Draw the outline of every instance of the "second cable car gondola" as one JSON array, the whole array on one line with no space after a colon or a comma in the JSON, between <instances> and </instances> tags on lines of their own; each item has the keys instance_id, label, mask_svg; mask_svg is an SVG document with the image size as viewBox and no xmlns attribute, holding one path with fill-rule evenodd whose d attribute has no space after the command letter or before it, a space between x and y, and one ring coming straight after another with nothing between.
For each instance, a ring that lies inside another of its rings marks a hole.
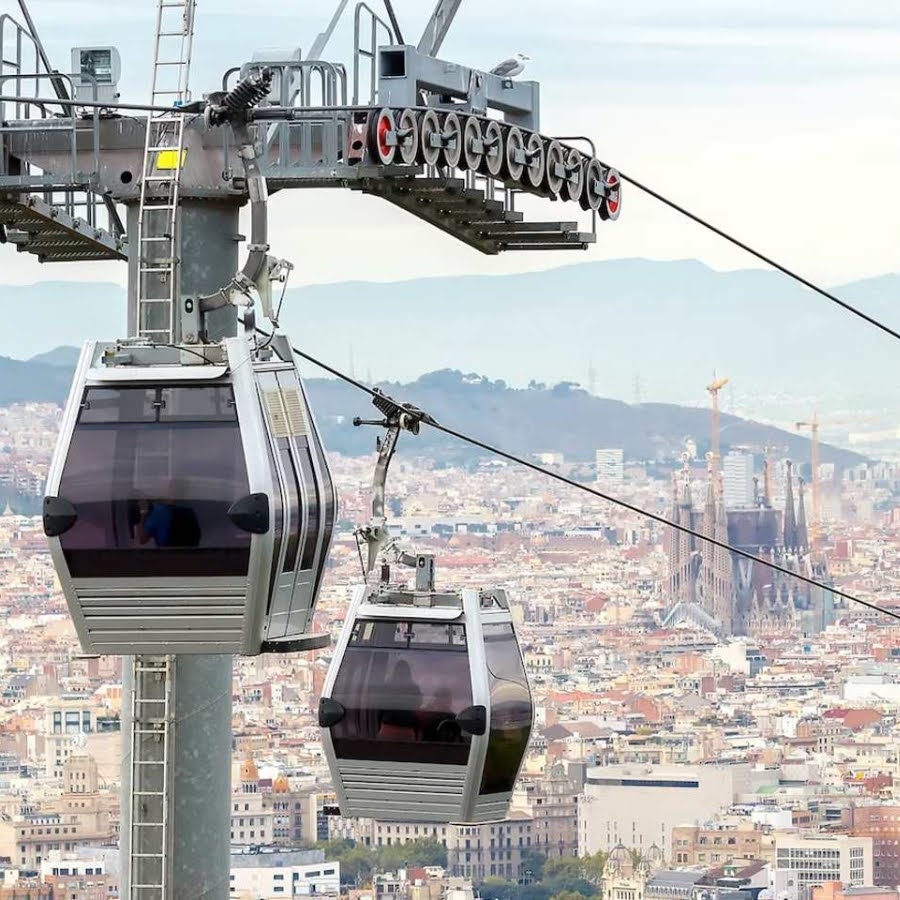
<instances>
[{"instance_id":1,"label":"second cable car gondola","mask_svg":"<svg viewBox=\"0 0 900 900\"><path fill-rule=\"evenodd\" d=\"M82 353L64 414L44 503L44 529L82 647L88 653L256 653L299 650L327 644L327 635L314 636L309 631L335 522L336 496L322 444L287 339L279 334L261 349L242 337L188 351L189 365L178 348L135 342L88 342Z\"/></svg>"},{"instance_id":2,"label":"second cable car gondola","mask_svg":"<svg viewBox=\"0 0 900 900\"><path fill-rule=\"evenodd\" d=\"M401 552L390 538L384 514L386 476L401 430L418 433L420 422L435 423L426 413L374 391L373 404L386 417L380 422L354 422L385 426L388 434L379 442L370 523L357 533L368 546L367 580L354 594L320 698L319 718L326 755L342 815L392 821L481 822L503 819L507 815L511 794L527 748L533 717L532 700L505 590L493 588L443 592L434 589L434 557ZM415 584L411 588L391 581L392 562L415 568Z\"/></svg>"},{"instance_id":3,"label":"second cable car gondola","mask_svg":"<svg viewBox=\"0 0 900 900\"><path fill-rule=\"evenodd\" d=\"M498 589L442 593L431 590L406 590L386 585L374 590L364 586L356 591L320 701L319 720L324 730L324 745L342 815L392 821L477 822L501 820L507 815L511 794L528 744L533 718L532 700L505 592ZM418 566L428 569L432 559L419 555Z\"/></svg>"}]
</instances>

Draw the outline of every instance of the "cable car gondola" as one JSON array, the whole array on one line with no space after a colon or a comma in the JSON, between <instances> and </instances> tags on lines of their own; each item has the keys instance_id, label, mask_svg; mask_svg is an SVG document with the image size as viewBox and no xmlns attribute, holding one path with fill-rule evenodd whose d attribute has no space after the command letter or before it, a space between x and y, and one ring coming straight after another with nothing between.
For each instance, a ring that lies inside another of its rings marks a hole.
<instances>
[{"instance_id":1,"label":"cable car gondola","mask_svg":"<svg viewBox=\"0 0 900 900\"><path fill-rule=\"evenodd\" d=\"M504 590L464 590L456 594L361 587L355 593L320 700L319 721L324 730L324 746L342 815L392 821L479 822L505 819L513 788L529 740L534 709ZM419 557L420 564L427 565L429 557Z\"/></svg>"},{"instance_id":2,"label":"cable car gondola","mask_svg":"<svg viewBox=\"0 0 900 900\"><path fill-rule=\"evenodd\" d=\"M288 340L280 334L258 349L244 336L186 351L139 341L119 343L88 342L83 349L65 411L44 501L44 529L84 652L105 654L182 653L257 653L307 649L327 643L327 637L309 634L335 521L336 494L320 439Z\"/></svg>"},{"instance_id":3,"label":"cable car gondola","mask_svg":"<svg viewBox=\"0 0 900 900\"><path fill-rule=\"evenodd\" d=\"M387 414L388 435L382 443L376 472L372 522L360 533L369 545L369 573L378 572L378 582L361 585L354 594L320 698L319 719L326 754L342 815L391 821L480 822L505 819L515 781L527 747L533 719L532 700L505 590L497 589L468 589L453 593L434 590L434 557L399 552L389 539L383 514L385 476L401 427L416 432L423 415L409 407L402 409L387 398L376 396L375 404ZM415 587L409 588L392 583L390 558L416 569Z\"/></svg>"}]
</instances>

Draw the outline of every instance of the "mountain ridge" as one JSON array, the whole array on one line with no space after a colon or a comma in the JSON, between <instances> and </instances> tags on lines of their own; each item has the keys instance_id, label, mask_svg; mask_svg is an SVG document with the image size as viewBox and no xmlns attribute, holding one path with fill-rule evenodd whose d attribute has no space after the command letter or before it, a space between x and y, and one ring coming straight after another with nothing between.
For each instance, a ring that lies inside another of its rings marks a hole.
<instances>
[{"instance_id":1,"label":"mountain ridge","mask_svg":"<svg viewBox=\"0 0 900 900\"><path fill-rule=\"evenodd\" d=\"M637 258L585 262L529 273L443 276L388 282L347 281L288 289L281 319L285 332L308 352L346 370L352 367L375 380L414 381L421 372L444 368L477 371L517 386L531 381L586 383L594 372L597 394L624 400L633 398L638 381L644 396L675 403L705 402L705 389L713 369L728 375L739 398L762 398L755 408L764 410L767 398L788 397L804 409L857 408L866 403L895 405L896 348L888 338L775 271L749 268L719 273L697 260L656 261ZM109 338L124 332L124 289L110 283L44 282L24 287L0 287L0 315L14 322L24 308L41 328L0 334L0 354L21 359L92 337ZM900 275L887 273L838 286L837 294L893 327L900 328ZM782 417L790 422L797 408Z\"/></svg>"},{"instance_id":2,"label":"mountain ridge","mask_svg":"<svg viewBox=\"0 0 900 900\"><path fill-rule=\"evenodd\" d=\"M446 424L515 453L562 452L570 461L591 462L596 448L621 446L627 459L653 461L670 460L682 451L686 436L694 437L701 455L709 449L709 409L661 403L629 404L616 399L593 396L579 386L564 382L550 387L534 382L527 388L510 387L504 381L451 369L428 372L410 383L382 382L377 386L401 402L412 402ZM374 417L369 399L352 385L334 379L306 378L305 382L328 449L354 457L372 452L372 432L351 426L353 416ZM29 402L64 403L75 366L41 361L26 362L0 357L0 405ZM785 446L794 459L802 461L810 459L810 442L805 436L722 413L723 452L732 446ZM472 448L427 427L410 447L412 452L460 463L479 455ZM863 456L823 443L820 458L843 468L863 461ZM77 349L61 347L51 351L51 358L77 357Z\"/></svg>"}]
</instances>

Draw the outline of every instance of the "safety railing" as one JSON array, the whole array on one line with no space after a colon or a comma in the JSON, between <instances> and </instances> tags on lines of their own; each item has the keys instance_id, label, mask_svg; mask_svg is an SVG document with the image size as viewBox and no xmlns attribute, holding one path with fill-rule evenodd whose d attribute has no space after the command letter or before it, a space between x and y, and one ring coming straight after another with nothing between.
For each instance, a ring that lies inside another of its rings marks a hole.
<instances>
[{"instance_id":1,"label":"safety railing","mask_svg":"<svg viewBox=\"0 0 900 900\"><path fill-rule=\"evenodd\" d=\"M26 77L40 74L40 58L39 45L30 32L8 14L2 14L0 18L0 76L14 76L13 95L20 97L25 95ZM27 118L30 111L28 105L20 102L12 111L12 118L18 119ZM8 118L4 113L0 118Z\"/></svg>"},{"instance_id":2,"label":"safety railing","mask_svg":"<svg viewBox=\"0 0 900 900\"><path fill-rule=\"evenodd\" d=\"M52 88L42 95L42 82L57 82L66 85L74 95L74 76L57 73L17 73L0 75L0 187L50 187L60 184L83 184L87 186L99 170L100 148L100 110L95 105L87 117L73 116L75 103L62 100L51 103L26 98L51 95ZM12 163L8 136L15 134L23 135L40 132L45 134L51 130L63 133L69 167L50 174L37 174L40 170L32 164L21 163L19 172L8 171ZM79 168L78 155L79 135L88 134L92 166L90 172ZM96 102L97 86L94 82L93 98ZM27 92L10 94L10 83L14 90ZM4 100L5 96L13 96L15 100ZM27 88L34 84L33 94ZM59 114L52 112L58 106Z\"/></svg>"},{"instance_id":3,"label":"safety railing","mask_svg":"<svg viewBox=\"0 0 900 900\"><path fill-rule=\"evenodd\" d=\"M385 44L391 45L397 42L391 26L381 18L364 2L358 2L355 8L354 15L353 92L352 104L357 106L360 102L372 104L376 101L378 78L378 56L379 34L383 34L386 38ZM368 99L360 101L360 77L362 69L361 61L368 60L370 85ZM367 24L369 28L369 41L363 45L363 13L367 14Z\"/></svg>"},{"instance_id":4,"label":"safety railing","mask_svg":"<svg viewBox=\"0 0 900 900\"><path fill-rule=\"evenodd\" d=\"M75 115L77 101L61 100L50 102L36 98L52 96L56 86L63 85L71 98L75 95L74 76L62 73L27 72L9 56L3 56L3 72L0 76L0 192L23 196L36 196L55 209L96 229L105 229L120 237L124 229L113 204L94 190L100 167L100 108L94 105L85 116ZM27 145L39 132L45 140L50 131L63 135L52 155L53 171L46 171L27 159L20 159L11 152L13 143ZM26 46L31 36L7 16L0 17L0 47L8 47L12 35L18 47ZM89 75L79 74L80 82L92 82L92 100L96 102L98 94L97 85ZM89 167L85 166L84 146L91 155Z\"/></svg>"}]
</instances>

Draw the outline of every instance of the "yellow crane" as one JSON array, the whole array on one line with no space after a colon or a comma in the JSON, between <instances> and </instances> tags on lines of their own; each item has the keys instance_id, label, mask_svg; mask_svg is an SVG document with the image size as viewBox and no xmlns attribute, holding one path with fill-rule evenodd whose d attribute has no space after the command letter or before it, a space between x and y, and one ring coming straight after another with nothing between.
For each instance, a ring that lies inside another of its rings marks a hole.
<instances>
[{"instance_id":1,"label":"yellow crane","mask_svg":"<svg viewBox=\"0 0 900 900\"><path fill-rule=\"evenodd\" d=\"M728 377L718 378L714 371L712 383L707 386L706 390L710 394L712 405L711 438L711 464L714 483L718 492L718 478L720 451L720 425L719 402L719 392L729 381Z\"/></svg>"},{"instance_id":2,"label":"yellow crane","mask_svg":"<svg viewBox=\"0 0 900 900\"><path fill-rule=\"evenodd\" d=\"M817 547L820 523L819 465L819 434L820 422L815 412L810 422L803 421L795 423L797 430L808 429L811 434L811 467L812 519L809 530L810 549L815 551Z\"/></svg>"}]
</instances>

